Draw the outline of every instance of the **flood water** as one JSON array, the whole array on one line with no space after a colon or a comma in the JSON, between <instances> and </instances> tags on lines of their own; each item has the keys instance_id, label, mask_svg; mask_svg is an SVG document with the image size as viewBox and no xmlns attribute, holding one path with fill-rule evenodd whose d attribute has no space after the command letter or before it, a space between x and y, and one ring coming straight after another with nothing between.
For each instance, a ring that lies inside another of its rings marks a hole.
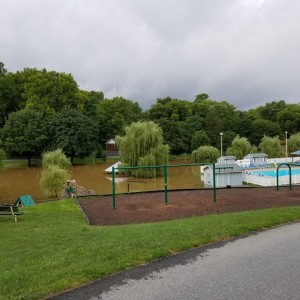
<instances>
[{"instance_id":1,"label":"flood water","mask_svg":"<svg viewBox=\"0 0 300 300\"><path fill-rule=\"evenodd\" d=\"M54 197L47 197L42 191L39 185L41 170L39 167L32 167L30 168L9 168L0 170L0 203L13 203L20 195L31 195L37 202L46 201ZM88 190L92 190L99 194L112 194L112 179L111 174L106 174L105 169L112 165L112 162L107 162L102 164L80 165L73 166L71 169L72 174L71 179L75 179L78 185L82 186ZM168 168L168 190L175 189L187 189L204 187L200 177L200 166L182 166L180 167L172 167ZM164 178L160 177L155 179L143 180L138 180L131 178L123 177L116 174L116 180L115 193L122 193L138 191L164 190ZM169 164L186 164L191 163L180 160L169 162Z\"/></svg>"}]
</instances>

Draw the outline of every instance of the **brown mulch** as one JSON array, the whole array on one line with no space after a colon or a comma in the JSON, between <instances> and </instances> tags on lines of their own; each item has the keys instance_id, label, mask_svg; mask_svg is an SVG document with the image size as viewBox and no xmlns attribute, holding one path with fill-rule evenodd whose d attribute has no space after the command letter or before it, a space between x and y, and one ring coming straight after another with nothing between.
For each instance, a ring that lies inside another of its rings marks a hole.
<instances>
[{"instance_id":1,"label":"brown mulch","mask_svg":"<svg viewBox=\"0 0 300 300\"><path fill-rule=\"evenodd\" d=\"M92 225L112 225L153 222L191 217L212 214L219 214L229 212L234 212L267 208L287 206L300 205L300 186L293 186L291 191L288 187L280 187L278 192L275 187L273 187L217 189L216 196L216 202L214 202L212 189L187 190L171 191L168 192L168 206L164 202L164 192L151 192L117 195L116 198L116 210L112 206L112 196L103 196L79 198L79 202L82 208Z\"/></svg>"}]
</instances>

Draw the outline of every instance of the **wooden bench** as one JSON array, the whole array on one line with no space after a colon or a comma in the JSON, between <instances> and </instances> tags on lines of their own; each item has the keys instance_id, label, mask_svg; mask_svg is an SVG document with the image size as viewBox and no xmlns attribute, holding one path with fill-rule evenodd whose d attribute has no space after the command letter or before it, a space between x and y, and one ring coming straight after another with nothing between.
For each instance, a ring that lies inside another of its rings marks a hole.
<instances>
[{"instance_id":1,"label":"wooden bench","mask_svg":"<svg viewBox=\"0 0 300 300\"><path fill-rule=\"evenodd\" d=\"M19 211L18 206L12 205L0 205L0 215L7 216L7 215L11 215L14 217L16 224L17 222L17 216L23 214L23 212Z\"/></svg>"}]
</instances>

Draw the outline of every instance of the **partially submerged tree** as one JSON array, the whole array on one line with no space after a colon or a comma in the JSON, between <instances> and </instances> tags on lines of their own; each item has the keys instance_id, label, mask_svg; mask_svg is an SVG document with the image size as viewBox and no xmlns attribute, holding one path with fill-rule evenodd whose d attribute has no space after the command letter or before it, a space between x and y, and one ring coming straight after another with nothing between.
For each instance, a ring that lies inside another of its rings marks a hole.
<instances>
[{"instance_id":1,"label":"partially submerged tree","mask_svg":"<svg viewBox=\"0 0 300 300\"><path fill-rule=\"evenodd\" d=\"M166 164L168 160L169 146L163 144L163 133L161 128L153 122L136 122L125 128L125 136L116 136L116 142L120 153L120 157L123 166L154 166ZM161 168L141 169L131 173L141 177L152 177L163 174Z\"/></svg>"},{"instance_id":2,"label":"partially submerged tree","mask_svg":"<svg viewBox=\"0 0 300 300\"><path fill-rule=\"evenodd\" d=\"M50 132L51 140L52 138L53 147L57 147L61 148L68 157L70 157L72 163L75 156L83 158L91 154L97 147L95 139L98 133L95 123L91 119L79 112L73 109L63 109L60 113L56 114L52 121L49 124Z\"/></svg>"},{"instance_id":3,"label":"partially submerged tree","mask_svg":"<svg viewBox=\"0 0 300 300\"><path fill-rule=\"evenodd\" d=\"M192 152L192 158L193 162L200 163L211 163L216 162L220 154L219 150L217 148L210 146L202 146Z\"/></svg>"},{"instance_id":4,"label":"partially submerged tree","mask_svg":"<svg viewBox=\"0 0 300 300\"><path fill-rule=\"evenodd\" d=\"M24 109L17 112L11 113L3 129L2 134L3 140L3 144L5 151L9 154L19 156L26 156L28 160L28 166L31 166L31 158L34 156L39 156L45 148L47 144L48 138L46 127L47 120L46 116L42 113L31 109Z\"/></svg>"},{"instance_id":5,"label":"partially submerged tree","mask_svg":"<svg viewBox=\"0 0 300 300\"><path fill-rule=\"evenodd\" d=\"M53 195L57 196L59 191L61 190L68 179L70 175L69 171L65 169L60 168L58 165L50 165L45 169L43 169L41 174L40 185L43 191L50 196Z\"/></svg>"},{"instance_id":6,"label":"partially submerged tree","mask_svg":"<svg viewBox=\"0 0 300 300\"><path fill-rule=\"evenodd\" d=\"M51 195L55 195L57 198L57 192L61 190L68 179L69 179L70 175L68 168L70 165L70 159L65 156L61 149L56 150L47 152L43 154L42 163L42 167L43 169L41 173L40 185L42 189L46 194Z\"/></svg>"}]
</instances>

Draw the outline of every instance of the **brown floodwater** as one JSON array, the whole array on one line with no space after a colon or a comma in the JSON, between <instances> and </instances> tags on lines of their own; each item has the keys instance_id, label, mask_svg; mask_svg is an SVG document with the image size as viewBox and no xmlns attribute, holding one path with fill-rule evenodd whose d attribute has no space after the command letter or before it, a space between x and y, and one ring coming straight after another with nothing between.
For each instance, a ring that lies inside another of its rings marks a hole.
<instances>
[{"instance_id":1,"label":"brown floodwater","mask_svg":"<svg viewBox=\"0 0 300 300\"><path fill-rule=\"evenodd\" d=\"M38 202L46 201L54 198L52 197L47 197L42 191L39 185L40 176L41 172L41 168L37 167L26 168L14 168L0 169L0 203L13 203L20 195L30 195ZM112 194L112 178L111 174L106 174L105 169L112 165L112 162L107 162L102 164L80 165L73 166L71 169L72 174L71 179L75 179L78 185L82 186L88 190L92 190L99 194ZM200 166L182 166L180 167L172 167L168 168L168 189L190 189L203 187L203 182L200 176ZM116 175L116 181L115 192L118 193L141 191L164 190L164 177L146 180L139 180ZM180 160L170 162L170 164L181 164L190 163Z\"/></svg>"}]
</instances>

